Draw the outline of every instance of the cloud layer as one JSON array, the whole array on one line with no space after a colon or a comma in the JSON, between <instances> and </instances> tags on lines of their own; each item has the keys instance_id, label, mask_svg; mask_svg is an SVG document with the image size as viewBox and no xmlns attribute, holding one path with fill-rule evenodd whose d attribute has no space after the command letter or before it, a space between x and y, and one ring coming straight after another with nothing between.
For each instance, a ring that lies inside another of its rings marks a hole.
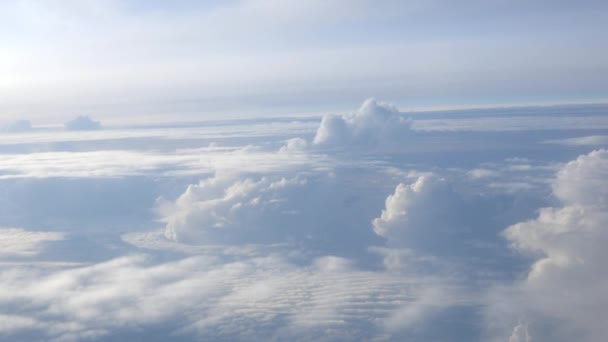
<instances>
[{"instance_id":1,"label":"cloud layer","mask_svg":"<svg viewBox=\"0 0 608 342\"><path fill-rule=\"evenodd\" d=\"M163 127L143 123L134 127L107 126L97 132L71 132L43 125L31 133L0 135L0 225L13 228L0 229L0 340L237 340L519 341L601 340L606 332L602 319L607 311L604 268L608 203L605 181L608 175L608 152L544 143L567 136L606 135L600 128L593 132L535 131L467 132L425 131L412 128L426 116L418 114L412 123L392 106L369 100L356 112L322 118L285 118L173 124ZM529 114L510 111L502 117L489 113L493 119L516 120ZM429 120L451 114L427 112ZM448 118L457 124L465 113Z\"/></svg>"},{"instance_id":2,"label":"cloud layer","mask_svg":"<svg viewBox=\"0 0 608 342\"><path fill-rule=\"evenodd\" d=\"M128 338L133 330L150 340L177 339L250 340L270 339L323 340L388 338L397 332L394 322L398 319L399 326L415 324L428 315L430 307L438 309L464 299L453 296L439 302L436 294L450 291L432 279L412 279L402 275L364 271L353 268L347 260L334 257L317 258L307 265L297 266L275 255L238 261L222 261L212 256L199 256L155 265L141 255L123 257L94 265L50 272L35 268L26 271L12 268L0 268L2 277L0 301L3 311L0 337L17 340L21 336L54 341L98 340Z\"/></svg>"}]
</instances>

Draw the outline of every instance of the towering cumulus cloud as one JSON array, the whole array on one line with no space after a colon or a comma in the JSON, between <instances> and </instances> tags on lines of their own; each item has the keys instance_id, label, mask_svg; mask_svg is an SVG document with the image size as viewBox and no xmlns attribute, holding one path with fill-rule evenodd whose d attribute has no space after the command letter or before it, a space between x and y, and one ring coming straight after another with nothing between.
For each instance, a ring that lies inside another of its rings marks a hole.
<instances>
[{"instance_id":1,"label":"towering cumulus cloud","mask_svg":"<svg viewBox=\"0 0 608 342\"><path fill-rule=\"evenodd\" d=\"M101 122L93 120L87 116L78 116L78 117L65 123L64 127L68 130L74 131L97 130L101 129Z\"/></svg>"},{"instance_id":2,"label":"towering cumulus cloud","mask_svg":"<svg viewBox=\"0 0 608 342\"><path fill-rule=\"evenodd\" d=\"M416 177L413 181L398 184L393 193L386 198L385 206L380 215L372 221L373 229L376 234L386 239L389 246L393 248L408 248L425 255L471 257L478 257L482 255L488 258L497 258L497 248L488 249L487 245L501 243L497 235L505 227L495 219L503 213L518 209L516 198L504 198L494 194L480 195L474 191L466 192L463 185L450 178L443 178L434 174L424 174Z\"/></svg>"},{"instance_id":3,"label":"towering cumulus cloud","mask_svg":"<svg viewBox=\"0 0 608 342\"><path fill-rule=\"evenodd\" d=\"M555 196L562 202L562 207L541 209L536 219L516 224L508 228L504 234L515 250L530 255L539 256L525 280L516 287L515 295L504 295L496 302L501 310L499 316L504 317L504 311L509 311L514 315L526 318L514 328L510 341L602 341L608 334L608 326L604 323L608 313L608 275L605 262L608 258L608 189L605 184L608 177L608 150L599 150L583 156L565 165L558 173L553 185ZM527 331L522 334L524 323Z\"/></svg>"},{"instance_id":4,"label":"towering cumulus cloud","mask_svg":"<svg viewBox=\"0 0 608 342\"><path fill-rule=\"evenodd\" d=\"M411 123L403 117L396 107L388 104L378 102L374 99L367 99L356 112L343 115L328 115L324 116L314 138L313 144L317 146L332 147L336 147L352 145L363 146L373 146L393 141L407 135L410 130Z\"/></svg>"},{"instance_id":5,"label":"towering cumulus cloud","mask_svg":"<svg viewBox=\"0 0 608 342\"><path fill-rule=\"evenodd\" d=\"M387 239L390 243L399 245L408 241L413 242L414 236L432 229L436 232L445 228L447 220L440 222L439 218L445 217L445 209L456 210L454 204L458 201L452 201L456 196L450 189L446 181L433 175L423 175L410 185L402 183L398 184L393 194L389 195L386 200L385 207L380 216L373 221L373 226L375 233ZM435 215L441 210L442 215Z\"/></svg>"}]
</instances>

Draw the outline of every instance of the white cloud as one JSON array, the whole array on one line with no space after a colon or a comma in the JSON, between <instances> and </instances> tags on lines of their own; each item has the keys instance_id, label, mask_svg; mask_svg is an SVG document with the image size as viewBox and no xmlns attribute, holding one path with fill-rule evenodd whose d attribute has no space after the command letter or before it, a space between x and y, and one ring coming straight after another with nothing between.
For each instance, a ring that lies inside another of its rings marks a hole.
<instances>
[{"instance_id":1,"label":"white cloud","mask_svg":"<svg viewBox=\"0 0 608 342\"><path fill-rule=\"evenodd\" d=\"M567 164L558 172L557 177L553 185L555 194L564 204L571 205L576 205L595 208L601 208L608 207L608 190L606 188L608 177L608 150L603 149L594 151L586 155L581 156L575 160Z\"/></svg>"},{"instance_id":2,"label":"white cloud","mask_svg":"<svg viewBox=\"0 0 608 342\"><path fill-rule=\"evenodd\" d=\"M452 190L448 181L431 174L419 176L413 183L408 185L403 183L398 184L393 193L386 198L385 207L382 211L381 215L373 220L373 228L375 233L387 239L392 246L427 249L432 252L434 243L442 243L448 239L455 243L454 237L468 232L463 231L462 217L463 212L464 200Z\"/></svg>"},{"instance_id":3,"label":"white cloud","mask_svg":"<svg viewBox=\"0 0 608 342\"><path fill-rule=\"evenodd\" d=\"M263 119L259 121L245 122L234 121L224 122L191 123L191 125L175 123L171 121L172 125L165 127L161 124L152 124L146 127L137 127L129 128L114 126L111 130L79 131L73 131L57 130L53 125L44 130L22 132L27 134L0 135L0 145L27 144L42 144L68 142L106 141L134 138L165 139L169 142L176 140L191 139L207 141L211 139L251 138L272 137L291 134L295 136L313 134L319 124L309 119L284 122L279 120L270 122Z\"/></svg>"},{"instance_id":4,"label":"white cloud","mask_svg":"<svg viewBox=\"0 0 608 342\"><path fill-rule=\"evenodd\" d=\"M467 172L467 175L472 178L476 179L481 178L494 178L500 176L500 172L494 170L483 168L477 168Z\"/></svg>"},{"instance_id":5,"label":"white cloud","mask_svg":"<svg viewBox=\"0 0 608 342\"><path fill-rule=\"evenodd\" d=\"M330 256L312 260L309 264L297 265L273 255L224 262L210 254L157 264L140 255L122 257L97 264L54 271L33 267L27 269L3 266L0 270L0 314L6 310L21 313L0 323L0 334L11 339L20 339L20 331L26 330L27 335L36 339L63 341L106 338L121 339L121 334L137 329L143 337L147 328L152 327L156 338L187 337L215 340L259 340L268 338L303 340L316 336L322 340L349 339L368 340L378 336L390 336L385 321L395 330L400 323L390 318L401 314L412 303L408 317L423 317L415 311L426 311L427 304L435 303L437 298L422 298L436 294L423 290L431 284L434 289L441 285L434 280L391 273L360 270L351 266L348 260Z\"/></svg>"},{"instance_id":6,"label":"white cloud","mask_svg":"<svg viewBox=\"0 0 608 342\"><path fill-rule=\"evenodd\" d=\"M525 336L530 335L533 340L572 341L600 341L608 334L604 318L608 313L608 277L605 271L605 263L608 253L605 247L608 242L608 186L608 151L598 150L582 156L564 166L558 173L553 184L555 195L563 206L541 209L536 219L519 223L508 228L504 234L518 252L538 257L525 280L493 298L499 315L524 317L527 330L524 335L522 328L516 328L514 335Z\"/></svg>"},{"instance_id":7,"label":"white cloud","mask_svg":"<svg viewBox=\"0 0 608 342\"><path fill-rule=\"evenodd\" d=\"M69 121L65 122L65 129L72 131L85 131L98 130L102 128L101 123L93 120L87 116L78 116L78 117Z\"/></svg>"},{"instance_id":8,"label":"white cloud","mask_svg":"<svg viewBox=\"0 0 608 342\"><path fill-rule=\"evenodd\" d=\"M356 148L373 146L385 143L393 143L397 140L401 139L409 134L411 123L403 117L396 107L384 103L380 103L373 99L367 99L356 112L342 115L326 115L322 119L313 141L313 145L327 147L345 147L356 146Z\"/></svg>"},{"instance_id":9,"label":"white cloud","mask_svg":"<svg viewBox=\"0 0 608 342\"><path fill-rule=\"evenodd\" d=\"M608 145L608 136L604 135L591 135L593 136L574 137L576 138L559 139L549 140L545 141L545 143L562 145L569 146L604 146Z\"/></svg>"},{"instance_id":10,"label":"white cloud","mask_svg":"<svg viewBox=\"0 0 608 342\"><path fill-rule=\"evenodd\" d=\"M33 256L41 252L44 244L48 242L64 240L64 234L59 232L51 232L29 231L18 228L0 228L0 256Z\"/></svg>"},{"instance_id":11,"label":"white cloud","mask_svg":"<svg viewBox=\"0 0 608 342\"><path fill-rule=\"evenodd\" d=\"M27 316L12 315L8 315L0 314L0 337L15 333L21 331L44 328L44 324L43 324L32 318Z\"/></svg>"},{"instance_id":12,"label":"white cloud","mask_svg":"<svg viewBox=\"0 0 608 342\"><path fill-rule=\"evenodd\" d=\"M182 243L207 245L222 244L242 245L260 243L290 243L303 246L314 252L323 251L342 255L361 254L370 243L378 240L370 230L369 225L375 206L358 199L362 186L339 180L335 175L312 171L284 172L278 174L222 174L202 180L197 184L192 184L176 201L159 201L160 218L166 223L166 237Z\"/></svg>"},{"instance_id":13,"label":"white cloud","mask_svg":"<svg viewBox=\"0 0 608 342\"><path fill-rule=\"evenodd\" d=\"M288 140L285 144L285 145L280 148L279 153L284 153L303 152L308 147L308 143L305 139L299 138L293 138Z\"/></svg>"},{"instance_id":14,"label":"white cloud","mask_svg":"<svg viewBox=\"0 0 608 342\"><path fill-rule=\"evenodd\" d=\"M46 152L22 154L0 154L0 179L69 177L74 178L106 178L153 174L167 176L202 175L216 172L231 173L241 170L270 173L281 170L286 171L298 168L325 170L332 167L327 156L298 153L275 153L252 147L210 147L163 152L159 151L99 150L84 152Z\"/></svg>"},{"instance_id":15,"label":"white cloud","mask_svg":"<svg viewBox=\"0 0 608 342\"><path fill-rule=\"evenodd\" d=\"M282 236L284 240L292 228L287 226L289 221L297 216L299 209L292 204L286 203L290 192L299 191L306 183L306 179L270 179L265 177L258 180L248 178L236 181L231 177L224 178L220 176L201 181L199 184L189 186L187 190L178 198L174 204L165 203L160 212L166 212L164 219L167 223L166 237L170 239L182 242L212 244L217 243L234 242L234 239L244 242L271 242L267 240L277 235ZM275 229L269 238L267 229Z\"/></svg>"}]
</instances>

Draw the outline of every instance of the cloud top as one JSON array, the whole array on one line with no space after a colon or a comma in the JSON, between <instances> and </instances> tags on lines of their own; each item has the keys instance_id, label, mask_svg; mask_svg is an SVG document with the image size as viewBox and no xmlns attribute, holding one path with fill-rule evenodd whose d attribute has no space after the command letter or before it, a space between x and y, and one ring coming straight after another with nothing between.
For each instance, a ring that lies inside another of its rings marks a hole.
<instances>
[{"instance_id":1,"label":"cloud top","mask_svg":"<svg viewBox=\"0 0 608 342\"><path fill-rule=\"evenodd\" d=\"M78 117L65 123L64 126L67 130L74 131L81 131L98 130L102 128L101 123L93 120L87 116L78 116Z\"/></svg>"},{"instance_id":2,"label":"cloud top","mask_svg":"<svg viewBox=\"0 0 608 342\"><path fill-rule=\"evenodd\" d=\"M553 181L554 194L560 202L561 206L540 209L537 219L517 223L505 230L504 234L517 252L538 257L531 267L525 280L520 284L515 284L509 293L494 303L502 310L499 314L505 317L505 312L510 312L515 316L525 317L529 323L521 322L513 330L511 341L527 341L539 337L543 340L564 341L575 339L582 341L601 341L608 332L603 318L608 310L608 293L607 289L608 277L605 271L605 263L608 253L605 247L608 242L608 208L606 180L608 169L608 151L598 150L582 156L564 166Z\"/></svg>"},{"instance_id":3,"label":"cloud top","mask_svg":"<svg viewBox=\"0 0 608 342\"><path fill-rule=\"evenodd\" d=\"M371 98L365 101L358 110L352 113L341 115L325 115L322 119L313 141L313 145L320 146L337 147L353 145L362 146L374 146L399 139L408 134L411 129L411 122L403 117L396 107L386 103L378 102L375 99Z\"/></svg>"}]
</instances>

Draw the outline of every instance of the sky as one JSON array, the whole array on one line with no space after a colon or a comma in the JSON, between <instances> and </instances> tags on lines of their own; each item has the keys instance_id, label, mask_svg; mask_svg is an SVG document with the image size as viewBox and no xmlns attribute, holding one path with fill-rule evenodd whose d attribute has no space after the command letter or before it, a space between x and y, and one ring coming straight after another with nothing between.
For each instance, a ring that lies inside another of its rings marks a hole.
<instances>
[{"instance_id":1,"label":"sky","mask_svg":"<svg viewBox=\"0 0 608 342\"><path fill-rule=\"evenodd\" d=\"M216 118L348 111L369 96L385 99L404 109L425 107L605 102L607 85L606 5L604 1L459 1L369 1L365 0L295 1L255 0L233 1L54 0L48 1L3 1L0 5L0 110L2 118L25 119L57 123L78 115L125 119L135 116L153 117Z\"/></svg>"},{"instance_id":2,"label":"sky","mask_svg":"<svg viewBox=\"0 0 608 342\"><path fill-rule=\"evenodd\" d=\"M606 268L608 234L608 105L606 101L606 6L603 2L493 1L201 1L26 0L0 2L0 341L313 341L600 342L608 335L608 275Z\"/></svg>"}]
</instances>

